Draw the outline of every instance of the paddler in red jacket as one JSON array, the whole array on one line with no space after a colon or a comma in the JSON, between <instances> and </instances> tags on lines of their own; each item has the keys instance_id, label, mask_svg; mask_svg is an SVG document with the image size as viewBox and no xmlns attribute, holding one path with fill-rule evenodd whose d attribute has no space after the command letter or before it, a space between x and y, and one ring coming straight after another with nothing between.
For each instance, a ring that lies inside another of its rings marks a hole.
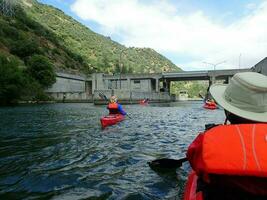
<instances>
[{"instance_id":1,"label":"paddler in red jacket","mask_svg":"<svg viewBox=\"0 0 267 200\"><path fill-rule=\"evenodd\" d=\"M202 182L202 187L203 195L213 199L257 199L258 196L267 198L267 161L266 163L267 141L267 76L253 72L235 73L229 85L217 84L211 86L210 91L211 95L220 106L224 108L226 117L225 124L214 127L200 134L190 145L187 152L187 158L192 168ZM231 193L228 191L236 191Z\"/></svg>"},{"instance_id":2,"label":"paddler in red jacket","mask_svg":"<svg viewBox=\"0 0 267 200\"><path fill-rule=\"evenodd\" d=\"M127 114L124 110L121 104L118 103L118 101L117 97L113 95L113 96L110 97L110 101L107 107L108 110L109 108L109 114L118 114L127 115Z\"/></svg>"}]
</instances>

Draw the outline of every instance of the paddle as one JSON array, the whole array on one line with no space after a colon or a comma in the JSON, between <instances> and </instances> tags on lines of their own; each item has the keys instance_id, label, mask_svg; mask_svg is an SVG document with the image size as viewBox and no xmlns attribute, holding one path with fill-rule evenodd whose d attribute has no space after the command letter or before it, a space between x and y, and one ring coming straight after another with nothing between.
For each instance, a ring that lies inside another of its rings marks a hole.
<instances>
[{"instance_id":1,"label":"paddle","mask_svg":"<svg viewBox=\"0 0 267 200\"><path fill-rule=\"evenodd\" d=\"M204 98L200 93L198 94L200 98L204 99Z\"/></svg>"},{"instance_id":2,"label":"paddle","mask_svg":"<svg viewBox=\"0 0 267 200\"><path fill-rule=\"evenodd\" d=\"M174 159L165 158L153 160L154 161L149 161L148 164L152 170L153 169L155 171L162 171L166 170L166 171L175 169L179 167L181 167L184 162L188 161L186 157L179 159L178 160ZM205 124L205 129L206 131L217 126L222 125L220 124L216 124L213 123L209 124Z\"/></svg>"},{"instance_id":3,"label":"paddle","mask_svg":"<svg viewBox=\"0 0 267 200\"><path fill-rule=\"evenodd\" d=\"M165 169L175 169L182 166L183 163L187 161L187 159L185 156L184 158L178 159L179 160L173 159L165 158L153 160L153 161L148 162L148 164L150 167L152 169L156 171L162 170Z\"/></svg>"},{"instance_id":4,"label":"paddle","mask_svg":"<svg viewBox=\"0 0 267 200\"><path fill-rule=\"evenodd\" d=\"M100 98L105 100L108 101L110 100L105 96L107 95L104 95L104 94L100 92L99 95Z\"/></svg>"}]
</instances>

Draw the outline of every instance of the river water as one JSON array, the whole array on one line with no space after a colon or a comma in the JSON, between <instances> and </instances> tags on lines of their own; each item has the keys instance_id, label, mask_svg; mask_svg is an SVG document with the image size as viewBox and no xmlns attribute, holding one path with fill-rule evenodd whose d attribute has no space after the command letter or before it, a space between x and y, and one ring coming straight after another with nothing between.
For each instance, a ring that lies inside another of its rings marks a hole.
<instances>
[{"instance_id":1,"label":"river water","mask_svg":"<svg viewBox=\"0 0 267 200\"><path fill-rule=\"evenodd\" d=\"M184 186L190 167L186 162L181 168L177 169L176 174L163 174L157 173L150 169L146 162L158 158L179 158L184 157L187 147L199 132L204 130L204 125L208 123L222 123L224 119L223 109L207 110L202 108L202 102L181 102L168 104L153 104L148 106L132 105L125 105L124 107L131 117L117 125L101 130L99 118L108 111L102 106L95 106L91 104L57 104L24 106L0 108L0 199L90 199L94 200L99 199L182 199Z\"/></svg>"}]
</instances>

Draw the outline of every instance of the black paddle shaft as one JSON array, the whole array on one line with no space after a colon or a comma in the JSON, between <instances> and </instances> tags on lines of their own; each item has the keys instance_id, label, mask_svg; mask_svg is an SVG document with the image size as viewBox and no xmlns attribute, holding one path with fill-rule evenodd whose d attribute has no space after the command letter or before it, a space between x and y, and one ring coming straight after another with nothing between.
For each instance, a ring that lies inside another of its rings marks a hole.
<instances>
[{"instance_id":1,"label":"black paddle shaft","mask_svg":"<svg viewBox=\"0 0 267 200\"><path fill-rule=\"evenodd\" d=\"M148 162L149 165L152 169L159 168L171 169L181 167L183 163L187 161L187 160L186 156L185 158L179 159L178 160L165 158L159 159L152 161Z\"/></svg>"},{"instance_id":2,"label":"black paddle shaft","mask_svg":"<svg viewBox=\"0 0 267 200\"><path fill-rule=\"evenodd\" d=\"M105 100L108 101L108 97L107 99L106 95L104 95L104 94L100 92L99 95L100 98Z\"/></svg>"}]
</instances>

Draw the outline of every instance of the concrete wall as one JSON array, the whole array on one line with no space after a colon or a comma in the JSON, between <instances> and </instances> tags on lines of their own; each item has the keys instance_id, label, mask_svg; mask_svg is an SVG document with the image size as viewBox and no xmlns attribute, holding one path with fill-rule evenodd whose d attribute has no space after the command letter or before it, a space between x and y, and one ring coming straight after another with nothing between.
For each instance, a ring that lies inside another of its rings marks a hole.
<instances>
[{"instance_id":1,"label":"concrete wall","mask_svg":"<svg viewBox=\"0 0 267 200\"><path fill-rule=\"evenodd\" d=\"M85 81L79 80L68 79L60 77L57 77L56 79L56 83L50 88L46 91L50 93L67 92L85 92Z\"/></svg>"},{"instance_id":2,"label":"concrete wall","mask_svg":"<svg viewBox=\"0 0 267 200\"><path fill-rule=\"evenodd\" d=\"M112 80L103 80L104 84L104 88L101 89L104 89L105 90L110 89L114 89L131 90L138 90L144 92L150 92L152 91L151 86L151 80L149 79L134 79L136 80L125 79L119 80L121 79L116 79ZM100 88L96 88L99 89L100 89Z\"/></svg>"},{"instance_id":3,"label":"concrete wall","mask_svg":"<svg viewBox=\"0 0 267 200\"><path fill-rule=\"evenodd\" d=\"M75 92L73 93L69 92L65 93L60 92L58 93L49 93L50 96L54 98L57 102L93 102L93 96L85 93L86 92L79 92L81 93L76 92L75 94Z\"/></svg>"},{"instance_id":4,"label":"concrete wall","mask_svg":"<svg viewBox=\"0 0 267 200\"><path fill-rule=\"evenodd\" d=\"M115 95L118 97L119 101L119 102L126 103L139 103L139 101L145 98L149 98L150 100L150 102L167 102L171 101L171 98L169 94L161 92L162 93L156 92L145 92L134 90L119 90L113 89L115 90L95 90L93 98L93 102L96 104L105 104L108 102L104 99L100 97L103 95L99 95L100 93L103 94L109 99L111 95Z\"/></svg>"},{"instance_id":5,"label":"concrete wall","mask_svg":"<svg viewBox=\"0 0 267 200\"><path fill-rule=\"evenodd\" d=\"M91 94L91 89L87 87L91 85L89 84L85 80L79 79L81 80L75 79L71 79L76 77L56 77L56 82L51 88L47 89L47 93L57 101L62 102L68 102L73 101L71 102L86 101L92 101L93 98Z\"/></svg>"},{"instance_id":6,"label":"concrete wall","mask_svg":"<svg viewBox=\"0 0 267 200\"><path fill-rule=\"evenodd\" d=\"M134 80L131 80L130 90L137 90L143 92L152 92L151 87L151 80L149 79L141 80L143 79L139 80L138 79Z\"/></svg>"},{"instance_id":7,"label":"concrete wall","mask_svg":"<svg viewBox=\"0 0 267 200\"><path fill-rule=\"evenodd\" d=\"M104 89L129 89L130 85L131 84L129 84L127 79L119 80L120 79L116 79L112 80L104 80Z\"/></svg>"}]
</instances>

